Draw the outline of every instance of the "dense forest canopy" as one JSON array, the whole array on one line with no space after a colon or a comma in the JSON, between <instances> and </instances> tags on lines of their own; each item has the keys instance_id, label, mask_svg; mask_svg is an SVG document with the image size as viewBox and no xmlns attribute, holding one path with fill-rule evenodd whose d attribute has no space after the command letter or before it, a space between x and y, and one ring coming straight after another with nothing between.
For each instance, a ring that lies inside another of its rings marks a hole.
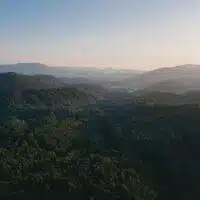
<instances>
[{"instance_id":1,"label":"dense forest canopy","mask_svg":"<svg viewBox=\"0 0 200 200\"><path fill-rule=\"evenodd\" d=\"M200 192L198 188L200 180L200 159L199 134L200 112L198 97L199 92L192 92L181 94L139 91L133 94L123 90L106 90L100 86L87 84L68 84L62 80L51 76L37 75L31 76L9 73L0 75L0 82L8 81L0 89L0 189L0 199L68 199L77 200L81 199L110 200L124 199L131 200L195 200L200 198Z\"/></svg>"}]
</instances>

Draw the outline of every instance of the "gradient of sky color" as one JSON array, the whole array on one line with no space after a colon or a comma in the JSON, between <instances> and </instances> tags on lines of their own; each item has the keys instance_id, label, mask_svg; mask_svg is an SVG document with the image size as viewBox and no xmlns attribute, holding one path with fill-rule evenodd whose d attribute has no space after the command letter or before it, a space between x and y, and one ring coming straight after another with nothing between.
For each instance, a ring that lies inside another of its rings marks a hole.
<instances>
[{"instance_id":1,"label":"gradient of sky color","mask_svg":"<svg viewBox=\"0 0 200 200\"><path fill-rule=\"evenodd\" d=\"M105 66L113 67L146 69L192 63L193 64L200 64L200 0L0 0L0 63L31 62L41 62L49 65L68 66Z\"/></svg>"}]
</instances>

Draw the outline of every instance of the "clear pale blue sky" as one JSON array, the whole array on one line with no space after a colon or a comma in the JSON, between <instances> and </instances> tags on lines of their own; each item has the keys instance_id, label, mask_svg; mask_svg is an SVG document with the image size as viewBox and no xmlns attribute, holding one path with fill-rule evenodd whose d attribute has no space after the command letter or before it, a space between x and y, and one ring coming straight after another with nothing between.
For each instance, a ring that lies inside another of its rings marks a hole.
<instances>
[{"instance_id":1,"label":"clear pale blue sky","mask_svg":"<svg viewBox=\"0 0 200 200\"><path fill-rule=\"evenodd\" d=\"M200 0L0 0L0 63L31 62L39 62L51 65L74 66L101 66L148 69L164 66L171 66L180 64L193 63L200 64Z\"/></svg>"}]
</instances>

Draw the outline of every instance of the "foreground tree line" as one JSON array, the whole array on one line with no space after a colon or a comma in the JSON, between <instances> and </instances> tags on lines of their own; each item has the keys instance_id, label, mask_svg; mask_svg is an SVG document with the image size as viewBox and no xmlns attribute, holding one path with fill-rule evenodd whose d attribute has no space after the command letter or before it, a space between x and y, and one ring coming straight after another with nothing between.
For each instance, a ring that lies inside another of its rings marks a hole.
<instances>
[{"instance_id":1,"label":"foreground tree line","mask_svg":"<svg viewBox=\"0 0 200 200\"><path fill-rule=\"evenodd\" d=\"M94 107L86 107L69 116L69 112L58 112L54 111L45 113L38 110L37 115L33 116L24 112L17 113L1 121L0 134L0 197L6 199L88 199L107 200L127 199L140 200L197 199L200 195L198 184L200 180L200 160L199 156L200 150L199 144L200 140L199 129L200 109L191 107L161 107L133 106L102 105Z\"/></svg>"}]
</instances>

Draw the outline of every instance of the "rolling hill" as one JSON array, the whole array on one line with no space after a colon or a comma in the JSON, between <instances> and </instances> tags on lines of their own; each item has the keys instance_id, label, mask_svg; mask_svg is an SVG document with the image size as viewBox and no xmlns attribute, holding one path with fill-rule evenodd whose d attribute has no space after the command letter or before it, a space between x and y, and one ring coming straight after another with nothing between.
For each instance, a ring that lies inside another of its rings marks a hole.
<instances>
[{"instance_id":1,"label":"rolling hill","mask_svg":"<svg viewBox=\"0 0 200 200\"><path fill-rule=\"evenodd\" d=\"M121 85L125 88L129 88L135 90L160 91L159 92L181 93L183 93L191 90L193 91L200 90L200 65L183 65L179 66L166 68L161 68L143 73L132 78L133 79L128 79L124 81Z\"/></svg>"},{"instance_id":2,"label":"rolling hill","mask_svg":"<svg viewBox=\"0 0 200 200\"><path fill-rule=\"evenodd\" d=\"M161 68L147 72L141 75L140 77L141 79L145 79L149 81L160 81L171 80L188 79L195 79L200 77L200 65L186 64L187 65L183 65L172 67L167 67Z\"/></svg>"},{"instance_id":3,"label":"rolling hill","mask_svg":"<svg viewBox=\"0 0 200 200\"><path fill-rule=\"evenodd\" d=\"M18 90L16 89L23 90L32 89L36 90L41 89L46 89L53 88L64 87L66 84L60 80L52 76L44 75L33 75L35 76L28 75L24 75L18 74L11 72L7 73L4 73L0 74L0 84L1 86L0 91L4 91Z\"/></svg>"},{"instance_id":4,"label":"rolling hill","mask_svg":"<svg viewBox=\"0 0 200 200\"><path fill-rule=\"evenodd\" d=\"M77 88L67 84L56 78L52 76L42 75L36 75L32 76L28 75L21 75L11 72L9 73L0 74L0 82L1 86L0 91L1 98L0 99L0 107L3 108L11 108L9 107L16 108L30 109L61 108L67 107L74 108L82 105L86 105L92 103L93 103L97 100L97 96L89 92L85 92Z\"/></svg>"}]
</instances>

